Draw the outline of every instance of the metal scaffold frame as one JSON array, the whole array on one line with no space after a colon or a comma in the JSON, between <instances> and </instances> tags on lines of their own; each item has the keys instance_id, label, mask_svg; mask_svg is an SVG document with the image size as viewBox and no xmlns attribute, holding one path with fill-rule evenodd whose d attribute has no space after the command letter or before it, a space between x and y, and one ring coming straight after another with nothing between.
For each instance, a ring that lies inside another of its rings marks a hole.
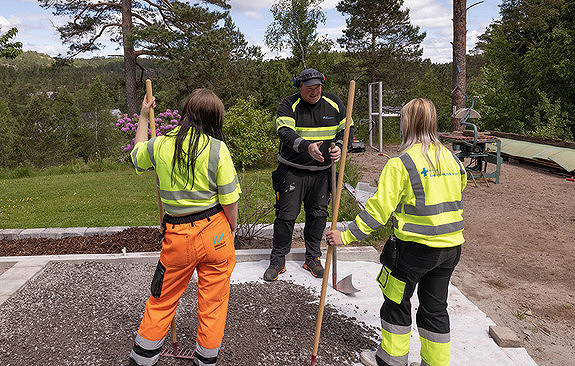
<instances>
[{"instance_id":1,"label":"metal scaffold frame","mask_svg":"<svg viewBox=\"0 0 575 366\"><path fill-rule=\"evenodd\" d=\"M396 117L400 117L400 114L392 111L386 110L383 106L383 92L382 83L380 80L379 82L368 83L368 98L369 120L370 124L369 133L369 146L379 152L383 152L383 118ZM372 126L375 125L374 118L376 115L378 120L379 142L379 148L374 147L373 142L373 130ZM374 109L373 90L375 85L377 85L378 93L378 108L377 113Z\"/></svg>"}]
</instances>

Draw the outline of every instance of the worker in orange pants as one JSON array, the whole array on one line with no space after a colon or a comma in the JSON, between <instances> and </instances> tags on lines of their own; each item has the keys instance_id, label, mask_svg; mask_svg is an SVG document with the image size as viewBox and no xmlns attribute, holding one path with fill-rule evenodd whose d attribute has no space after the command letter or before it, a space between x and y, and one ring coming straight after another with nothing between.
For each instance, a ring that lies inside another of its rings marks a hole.
<instances>
[{"instance_id":1,"label":"worker in orange pants","mask_svg":"<svg viewBox=\"0 0 575 366\"><path fill-rule=\"evenodd\" d=\"M227 314L230 286L230 277L235 265L234 237L237 227L237 202L241 191L230 154L223 140L222 127L225 107L214 93L206 89L198 89L191 93L184 105L182 122L170 133L147 141L147 123L149 108L153 106L154 100L144 100L135 139L135 146L131 154L137 172L141 173L147 169L155 168L160 197L164 208L162 249L151 286L151 293L129 359L129 366L151 366L156 364L179 300L196 270L198 279L198 328L193 362L195 366L215 365L223 336Z\"/></svg>"}]
</instances>

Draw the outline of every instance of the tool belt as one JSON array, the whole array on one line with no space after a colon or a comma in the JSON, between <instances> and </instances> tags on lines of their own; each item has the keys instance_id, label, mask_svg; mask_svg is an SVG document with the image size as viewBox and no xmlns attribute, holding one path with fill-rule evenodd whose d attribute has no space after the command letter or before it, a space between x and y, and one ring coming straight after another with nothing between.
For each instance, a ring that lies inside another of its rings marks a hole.
<instances>
[{"instance_id":1,"label":"tool belt","mask_svg":"<svg viewBox=\"0 0 575 366\"><path fill-rule=\"evenodd\" d=\"M173 216L166 214L164 216L162 225L165 230L166 224L179 225L177 224L193 223L210 217L224 210L221 204L217 204L217 205L213 207L203 211L183 216Z\"/></svg>"}]
</instances>

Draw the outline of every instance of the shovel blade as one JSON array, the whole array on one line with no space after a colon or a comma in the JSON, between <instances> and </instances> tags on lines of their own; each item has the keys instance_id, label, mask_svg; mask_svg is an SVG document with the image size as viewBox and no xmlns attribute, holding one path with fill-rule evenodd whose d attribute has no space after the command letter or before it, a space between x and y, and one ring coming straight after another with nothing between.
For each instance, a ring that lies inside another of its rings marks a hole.
<instances>
[{"instance_id":1,"label":"shovel blade","mask_svg":"<svg viewBox=\"0 0 575 366\"><path fill-rule=\"evenodd\" d=\"M352 275L350 274L338 282L337 283L334 288L338 291L343 293L346 294L353 294L360 291L360 290L354 287L352 281Z\"/></svg>"}]
</instances>

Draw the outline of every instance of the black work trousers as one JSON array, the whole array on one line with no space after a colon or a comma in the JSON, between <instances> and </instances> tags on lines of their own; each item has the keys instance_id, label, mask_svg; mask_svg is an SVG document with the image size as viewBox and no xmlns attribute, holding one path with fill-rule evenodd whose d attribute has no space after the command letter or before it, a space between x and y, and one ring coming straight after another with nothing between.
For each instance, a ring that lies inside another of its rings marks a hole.
<instances>
[{"instance_id":1,"label":"black work trousers","mask_svg":"<svg viewBox=\"0 0 575 366\"><path fill-rule=\"evenodd\" d=\"M293 168L281 163L277 170L272 173L273 187L276 194L276 218L274 222L273 247L270 258L270 265L285 265L285 256L290 252L295 221L300 211L303 201L305 214L304 238L306 250L305 259L318 259L321 255L320 244L326 225L326 219L328 215L328 207L330 192L330 169L318 171L309 171Z\"/></svg>"},{"instance_id":2,"label":"black work trousers","mask_svg":"<svg viewBox=\"0 0 575 366\"><path fill-rule=\"evenodd\" d=\"M411 299L417 284L417 291L419 302L419 306L416 313L416 321L420 334L435 334L445 339L449 338L450 330L450 324L447 306L448 288L451 276L460 259L461 251L461 245L448 248L433 248L422 244L397 240L399 253L395 268L390 268L392 276L406 283L402 299L399 304L391 300L384 294L384 302L380 311L382 321L392 326L410 327L412 322L411 313ZM379 366L386 366L396 363L395 357L390 357L387 352L378 353L377 362ZM422 347L421 355L424 360L429 358L426 352L443 352L429 347L424 351ZM395 362L391 363L385 362L379 355L386 356ZM380 351L385 351L386 345L382 343ZM449 355L442 355L442 359L449 359ZM393 340L393 333L388 339Z\"/></svg>"}]
</instances>

